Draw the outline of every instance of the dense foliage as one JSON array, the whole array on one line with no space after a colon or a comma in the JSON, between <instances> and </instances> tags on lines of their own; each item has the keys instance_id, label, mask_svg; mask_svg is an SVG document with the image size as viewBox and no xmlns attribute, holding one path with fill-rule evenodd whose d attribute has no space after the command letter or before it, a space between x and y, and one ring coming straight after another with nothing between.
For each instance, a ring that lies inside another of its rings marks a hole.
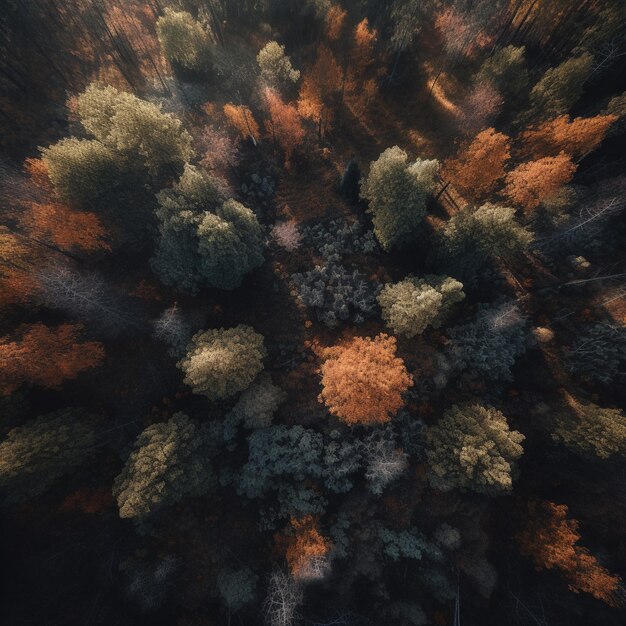
<instances>
[{"instance_id":1,"label":"dense foliage","mask_svg":"<svg viewBox=\"0 0 626 626\"><path fill-rule=\"evenodd\" d=\"M622 626L624 619L626 404L626 174L626 7L621 0L230 0L10 0L0 8L0 494L3 625L160 626L445 626Z\"/></svg>"}]
</instances>

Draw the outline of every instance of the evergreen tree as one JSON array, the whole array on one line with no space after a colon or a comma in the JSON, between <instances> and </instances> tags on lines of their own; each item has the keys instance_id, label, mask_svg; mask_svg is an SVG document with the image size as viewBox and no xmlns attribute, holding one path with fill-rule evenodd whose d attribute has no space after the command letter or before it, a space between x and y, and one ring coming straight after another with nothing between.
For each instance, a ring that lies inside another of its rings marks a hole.
<instances>
[{"instance_id":1,"label":"evergreen tree","mask_svg":"<svg viewBox=\"0 0 626 626\"><path fill-rule=\"evenodd\" d=\"M130 455L120 475L114 480L113 493L118 502L120 518L140 518L156 511L164 506L173 504L188 496L197 496L205 494L211 486L213 477L209 456L210 452L210 442L207 431L198 426L183 413L177 413L167 422L154 424L145 429L138 437L134 445L135 450Z\"/></svg>"},{"instance_id":2,"label":"evergreen tree","mask_svg":"<svg viewBox=\"0 0 626 626\"><path fill-rule=\"evenodd\" d=\"M530 101L534 111L543 118L550 118L568 112L582 95L583 87L591 72L593 63L593 56L588 53L584 53L579 56L568 59L556 67L548 69L531 91L530 96Z\"/></svg>"},{"instance_id":3,"label":"evergreen tree","mask_svg":"<svg viewBox=\"0 0 626 626\"><path fill-rule=\"evenodd\" d=\"M217 181L188 164L174 189L161 191L158 196L159 208L156 213L160 220L160 235L155 255L152 260L152 267L164 283L195 294L204 286L232 289L239 287L246 273L263 263L263 242L261 228L253 212L233 199L223 202Z\"/></svg>"},{"instance_id":4,"label":"evergreen tree","mask_svg":"<svg viewBox=\"0 0 626 626\"><path fill-rule=\"evenodd\" d=\"M40 494L65 475L73 471L93 454L95 440L94 419L82 411L68 408L41 416L9 431L7 438L0 445L0 487L5 488L12 500L26 499Z\"/></svg>"},{"instance_id":5,"label":"evergreen tree","mask_svg":"<svg viewBox=\"0 0 626 626\"><path fill-rule=\"evenodd\" d=\"M511 491L516 462L524 452L521 444L525 437L517 431L511 431L504 415L495 408L482 406L478 404L454 405L445 412L441 420L426 432L427 456L431 471L429 478L434 487L446 491L456 487L462 490L471 490L488 495L497 495Z\"/></svg>"}]
</instances>

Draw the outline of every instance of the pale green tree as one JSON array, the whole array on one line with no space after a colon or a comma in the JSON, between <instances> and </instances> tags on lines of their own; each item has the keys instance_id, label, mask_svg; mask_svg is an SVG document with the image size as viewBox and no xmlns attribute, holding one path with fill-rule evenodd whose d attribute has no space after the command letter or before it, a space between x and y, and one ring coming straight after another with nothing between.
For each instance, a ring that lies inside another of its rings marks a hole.
<instances>
[{"instance_id":1,"label":"pale green tree","mask_svg":"<svg viewBox=\"0 0 626 626\"><path fill-rule=\"evenodd\" d=\"M497 495L511 491L516 464L523 453L522 443L525 438L521 433L510 429L505 416L497 409L476 404L454 405L447 410L437 424L429 428L426 433L427 457L430 468L429 480L435 488L446 491L456 488L474 491L488 495Z\"/></svg>"},{"instance_id":2,"label":"pale green tree","mask_svg":"<svg viewBox=\"0 0 626 626\"><path fill-rule=\"evenodd\" d=\"M86 202L109 190L115 183L120 173L120 163L117 155L108 147L96 140L65 138L49 147L41 149L43 160L46 166L49 178L60 198L66 201L73 201Z\"/></svg>"},{"instance_id":3,"label":"pale green tree","mask_svg":"<svg viewBox=\"0 0 626 626\"><path fill-rule=\"evenodd\" d=\"M428 275L423 278L409 277L395 284L390 283L385 285L377 298L382 310L382 317L395 333L410 337L420 334L429 326L436 328L440 327L454 305L465 297L462 283L450 277L432 275Z\"/></svg>"},{"instance_id":4,"label":"pale green tree","mask_svg":"<svg viewBox=\"0 0 626 626\"><path fill-rule=\"evenodd\" d=\"M177 365L185 373L185 383L192 387L194 393L205 395L214 400L228 399L246 390L263 368L263 360L266 354L263 336L255 332L251 326L239 325L228 329L213 329L197 333L192 339L186 355Z\"/></svg>"},{"instance_id":5,"label":"pale green tree","mask_svg":"<svg viewBox=\"0 0 626 626\"><path fill-rule=\"evenodd\" d=\"M214 478L210 463L211 442L207 431L197 425L187 416L182 413L176 413L166 422L153 424L144 430L136 439L133 450L113 485L113 494L117 500L120 518L140 518L156 511L164 506L173 504L186 497L203 495L211 488Z\"/></svg>"},{"instance_id":6,"label":"pale green tree","mask_svg":"<svg viewBox=\"0 0 626 626\"><path fill-rule=\"evenodd\" d=\"M384 249L388 250L405 242L426 214L426 198L436 187L435 177L438 170L438 161L418 159L411 163L406 152L395 146L384 151L376 161L372 162L367 177L361 181L361 197L369 202L369 212L373 214L374 232Z\"/></svg>"},{"instance_id":7,"label":"pale green tree","mask_svg":"<svg viewBox=\"0 0 626 626\"><path fill-rule=\"evenodd\" d=\"M92 83L78 98L78 114L86 130L92 134L107 147L116 152L132 166L137 159L151 172L156 172L160 167L172 164L181 165L193 157L192 140L188 132L183 128L180 120L168 113L163 113L158 105L145 101L129 93L118 90L113 87Z\"/></svg>"},{"instance_id":8,"label":"pale green tree","mask_svg":"<svg viewBox=\"0 0 626 626\"><path fill-rule=\"evenodd\" d=\"M275 41L271 41L258 52L257 60L261 73L261 77L270 84L279 87L287 86L297 82L300 77L300 72L292 66L290 57L285 54L285 47L279 44Z\"/></svg>"},{"instance_id":9,"label":"pale green tree","mask_svg":"<svg viewBox=\"0 0 626 626\"><path fill-rule=\"evenodd\" d=\"M163 15L158 19L156 25L159 42L164 55L169 61L175 62L186 69L197 70L203 69L209 64L213 42L210 35L199 22L195 20L191 14L185 11L176 11L169 8L165 8Z\"/></svg>"},{"instance_id":10,"label":"pale green tree","mask_svg":"<svg viewBox=\"0 0 626 626\"><path fill-rule=\"evenodd\" d=\"M552 436L557 441L562 443L575 452L583 455L596 456L602 459L607 459L613 456L626 456L626 417L621 410L601 407L593 403L576 403L570 411L558 413L555 418L556 426Z\"/></svg>"}]
</instances>

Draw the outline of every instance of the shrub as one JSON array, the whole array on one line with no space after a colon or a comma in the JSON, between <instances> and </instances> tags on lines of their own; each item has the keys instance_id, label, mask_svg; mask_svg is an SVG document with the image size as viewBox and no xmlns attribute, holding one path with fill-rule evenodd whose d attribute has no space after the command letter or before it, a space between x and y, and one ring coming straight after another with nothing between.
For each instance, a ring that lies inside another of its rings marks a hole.
<instances>
[{"instance_id":1,"label":"shrub","mask_svg":"<svg viewBox=\"0 0 626 626\"><path fill-rule=\"evenodd\" d=\"M371 283L355 269L351 274L344 266L329 262L305 273L292 275L291 282L294 289L293 293L305 305L314 308L318 319L330 327L336 327L340 321L351 320L355 323L362 323L366 317L373 315L376 310L376 295L380 286Z\"/></svg>"},{"instance_id":2,"label":"shrub","mask_svg":"<svg viewBox=\"0 0 626 626\"><path fill-rule=\"evenodd\" d=\"M461 370L468 369L492 380L510 380L510 370L516 359L526 348L525 320L514 303L504 302L494 307L480 307L473 321L454 327L447 332L450 339L449 351L456 367Z\"/></svg>"}]
</instances>

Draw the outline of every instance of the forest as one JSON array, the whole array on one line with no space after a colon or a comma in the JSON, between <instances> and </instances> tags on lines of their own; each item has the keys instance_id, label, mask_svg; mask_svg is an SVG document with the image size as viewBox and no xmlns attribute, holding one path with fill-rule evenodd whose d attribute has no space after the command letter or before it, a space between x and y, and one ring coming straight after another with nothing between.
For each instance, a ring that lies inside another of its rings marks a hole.
<instances>
[{"instance_id":1,"label":"forest","mask_svg":"<svg viewBox=\"0 0 626 626\"><path fill-rule=\"evenodd\" d=\"M0 0L0 624L14 626L619 626L626 623L626 4L622 0Z\"/></svg>"}]
</instances>

